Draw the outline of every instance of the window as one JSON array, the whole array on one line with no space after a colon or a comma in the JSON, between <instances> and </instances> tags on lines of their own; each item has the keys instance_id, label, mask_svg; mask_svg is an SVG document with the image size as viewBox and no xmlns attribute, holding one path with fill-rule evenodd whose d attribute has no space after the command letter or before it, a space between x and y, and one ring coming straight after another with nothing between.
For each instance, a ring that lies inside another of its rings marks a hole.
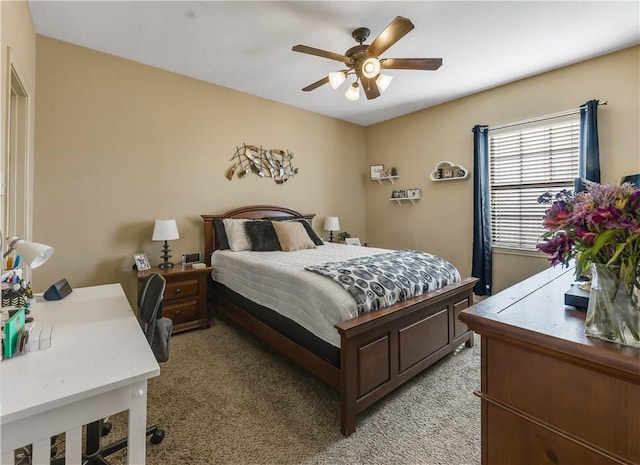
<instances>
[{"instance_id":1,"label":"window","mask_svg":"<svg viewBox=\"0 0 640 465\"><path fill-rule=\"evenodd\" d=\"M489 156L492 235L493 246L533 251L539 237L543 234L542 219L548 206L537 202L538 196L547 191L555 193L563 189L573 190L574 178L578 177L580 127L578 115L574 115L569 119L558 119L521 126L495 130L489 132Z\"/></svg>"}]
</instances>

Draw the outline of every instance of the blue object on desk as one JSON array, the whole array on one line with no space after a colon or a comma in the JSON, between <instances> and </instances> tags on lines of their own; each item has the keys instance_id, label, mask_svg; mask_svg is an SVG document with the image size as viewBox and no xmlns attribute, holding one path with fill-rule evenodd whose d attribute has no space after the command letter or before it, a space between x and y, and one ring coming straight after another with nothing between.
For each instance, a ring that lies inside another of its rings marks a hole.
<instances>
[{"instance_id":1,"label":"blue object on desk","mask_svg":"<svg viewBox=\"0 0 640 465\"><path fill-rule=\"evenodd\" d=\"M45 292L43 296L45 300L60 300L65 297L73 291L69 283L66 279L62 279L55 283L48 288Z\"/></svg>"}]
</instances>

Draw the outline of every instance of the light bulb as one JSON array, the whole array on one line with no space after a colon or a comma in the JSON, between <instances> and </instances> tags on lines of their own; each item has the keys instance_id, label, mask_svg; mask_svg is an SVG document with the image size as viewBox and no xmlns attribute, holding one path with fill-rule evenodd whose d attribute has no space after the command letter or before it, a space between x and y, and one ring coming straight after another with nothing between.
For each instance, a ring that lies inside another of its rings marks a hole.
<instances>
[{"instance_id":1,"label":"light bulb","mask_svg":"<svg viewBox=\"0 0 640 465\"><path fill-rule=\"evenodd\" d=\"M330 72L329 75L329 82L333 89L337 89L346 79L346 74L342 71L338 71L340 72Z\"/></svg>"},{"instance_id":2,"label":"light bulb","mask_svg":"<svg viewBox=\"0 0 640 465\"><path fill-rule=\"evenodd\" d=\"M380 62L374 57L370 57L363 61L361 68L361 72L363 76L369 78L373 78L377 76L380 71Z\"/></svg>"},{"instance_id":3,"label":"light bulb","mask_svg":"<svg viewBox=\"0 0 640 465\"><path fill-rule=\"evenodd\" d=\"M381 74L380 73L376 79L376 83L380 91L380 92L384 92L392 80L393 76Z\"/></svg>"},{"instance_id":4,"label":"light bulb","mask_svg":"<svg viewBox=\"0 0 640 465\"><path fill-rule=\"evenodd\" d=\"M350 100L352 101L356 101L360 98L359 85L357 81L356 80L349 88L345 93L345 97Z\"/></svg>"}]
</instances>

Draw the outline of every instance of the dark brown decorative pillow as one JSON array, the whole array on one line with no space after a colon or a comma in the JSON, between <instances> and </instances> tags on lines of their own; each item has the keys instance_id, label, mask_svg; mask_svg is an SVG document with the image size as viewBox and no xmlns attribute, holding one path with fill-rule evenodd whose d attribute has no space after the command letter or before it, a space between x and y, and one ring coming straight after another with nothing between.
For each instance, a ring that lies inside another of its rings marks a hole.
<instances>
[{"instance_id":1,"label":"dark brown decorative pillow","mask_svg":"<svg viewBox=\"0 0 640 465\"><path fill-rule=\"evenodd\" d=\"M222 218L214 218L215 239L215 243L214 245L216 250L224 250L230 248L227 236Z\"/></svg>"},{"instance_id":2,"label":"dark brown decorative pillow","mask_svg":"<svg viewBox=\"0 0 640 465\"><path fill-rule=\"evenodd\" d=\"M271 221L259 220L253 220L245 222L244 226L251 245L251 251L278 251L282 250L274 228Z\"/></svg>"}]
</instances>

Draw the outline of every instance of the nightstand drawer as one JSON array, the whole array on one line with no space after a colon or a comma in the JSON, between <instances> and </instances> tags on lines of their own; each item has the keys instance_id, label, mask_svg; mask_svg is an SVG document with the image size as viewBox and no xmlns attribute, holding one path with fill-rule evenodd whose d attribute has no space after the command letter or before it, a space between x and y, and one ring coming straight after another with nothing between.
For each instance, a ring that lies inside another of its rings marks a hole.
<instances>
[{"instance_id":1,"label":"nightstand drawer","mask_svg":"<svg viewBox=\"0 0 640 465\"><path fill-rule=\"evenodd\" d=\"M198 279L189 279L191 280L171 281L167 281L164 296L165 300L179 299L198 296L199 292L199 283Z\"/></svg>"},{"instance_id":2,"label":"nightstand drawer","mask_svg":"<svg viewBox=\"0 0 640 465\"><path fill-rule=\"evenodd\" d=\"M188 322L198 318L199 312L199 299L192 299L185 301L173 303L169 301L164 301L163 312L163 316L172 319L175 326L176 325Z\"/></svg>"}]
</instances>

